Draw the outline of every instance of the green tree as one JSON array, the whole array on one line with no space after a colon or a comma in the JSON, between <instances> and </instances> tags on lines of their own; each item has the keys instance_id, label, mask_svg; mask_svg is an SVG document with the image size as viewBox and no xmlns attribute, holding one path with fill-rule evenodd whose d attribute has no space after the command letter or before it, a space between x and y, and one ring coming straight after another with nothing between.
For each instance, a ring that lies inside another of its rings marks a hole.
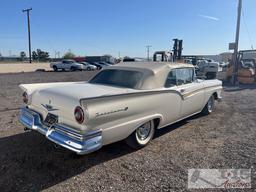
<instances>
[{"instance_id":1,"label":"green tree","mask_svg":"<svg viewBox=\"0 0 256 192\"><path fill-rule=\"evenodd\" d=\"M42 49L37 49L37 50L32 52L32 58L35 62L36 60L39 61L48 61L49 59L49 53L41 50Z\"/></svg>"},{"instance_id":2,"label":"green tree","mask_svg":"<svg viewBox=\"0 0 256 192\"><path fill-rule=\"evenodd\" d=\"M20 52L20 57L21 61L24 61L26 57L26 53L23 51Z\"/></svg>"},{"instance_id":3,"label":"green tree","mask_svg":"<svg viewBox=\"0 0 256 192\"><path fill-rule=\"evenodd\" d=\"M47 61L49 58L49 53L41 50L42 49L37 49L37 54L39 62L40 61Z\"/></svg>"},{"instance_id":4,"label":"green tree","mask_svg":"<svg viewBox=\"0 0 256 192\"><path fill-rule=\"evenodd\" d=\"M33 51L32 53L32 57L33 61L34 61L38 60L38 56L36 51Z\"/></svg>"},{"instance_id":5,"label":"green tree","mask_svg":"<svg viewBox=\"0 0 256 192\"><path fill-rule=\"evenodd\" d=\"M63 57L65 59L73 59L76 55L70 51L69 51L65 53Z\"/></svg>"}]
</instances>

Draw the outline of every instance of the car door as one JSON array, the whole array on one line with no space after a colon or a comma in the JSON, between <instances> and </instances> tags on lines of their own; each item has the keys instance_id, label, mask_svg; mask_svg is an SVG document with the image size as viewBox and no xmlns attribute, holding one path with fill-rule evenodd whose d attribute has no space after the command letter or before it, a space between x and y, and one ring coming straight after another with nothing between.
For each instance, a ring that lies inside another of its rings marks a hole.
<instances>
[{"instance_id":1,"label":"car door","mask_svg":"<svg viewBox=\"0 0 256 192\"><path fill-rule=\"evenodd\" d=\"M69 64L70 66L69 61L63 61L62 65L62 69L69 69Z\"/></svg>"},{"instance_id":2,"label":"car door","mask_svg":"<svg viewBox=\"0 0 256 192\"><path fill-rule=\"evenodd\" d=\"M162 107L162 109L164 112L164 118L163 123L166 124L170 124L180 119L180 115L182 98L180 95L179 91L177 91L178 87L177 88L176 69L172 69L168 74L165 83L164 87L166 88L166 92L163 96L162 101L163 99L166 103L166 105Z\"/></svg>"},{"instance_id":3,"label":"car door","mask_svg":"<svg viewBox=\"0 0 256 192\"><path fill-rule=\"evenodd\" d=\"M205 98L205 92L203 83L197 81L194 70L194 68L178 68L180 69L176 69L177 83L177 90L178 90L180 94L182 99L181 104L181 110L180 114L181 118L184 118L201 111L203 107Z\"/></svg>"},{"instance_id":4,"label":"car door","mask_svg":"<svg viewBox=\"0 0 256 192\"><path fill-rule=\"evenodd\" d=\"M67 61L65 65L65 69L70 69L73 64L73 62L71 61Z\"/></svg>"},{"instance_id":5,"label":"car door","mask_svg":"<svg viewBox=\"0 0 256 192\"><path fill-rule=\"evenodd\" d=\"M64 69L65 67L65 62L67 61L63 61L59 64L59 68Z\"/></svg>"}]
</instances>

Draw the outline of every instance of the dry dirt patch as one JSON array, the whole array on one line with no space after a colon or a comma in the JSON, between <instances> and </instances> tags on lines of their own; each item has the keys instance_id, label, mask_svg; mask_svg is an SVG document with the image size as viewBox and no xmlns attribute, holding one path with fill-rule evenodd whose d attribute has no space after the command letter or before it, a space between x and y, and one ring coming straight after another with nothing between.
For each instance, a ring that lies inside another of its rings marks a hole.
<instances>
[{"instance_id":1,"label":"dry dirt patch","mask_svg":"<svg viewBox=\"0 0 256 192\"><path fill-rule=\"evenodd\" d=\"M0 73L14 73L25 72L29 72L36 71L38 69L43 69L47 71L51 69L49 65L51 64L47 63L15 63L0 63Z\"/></svg>"}]
</instances>

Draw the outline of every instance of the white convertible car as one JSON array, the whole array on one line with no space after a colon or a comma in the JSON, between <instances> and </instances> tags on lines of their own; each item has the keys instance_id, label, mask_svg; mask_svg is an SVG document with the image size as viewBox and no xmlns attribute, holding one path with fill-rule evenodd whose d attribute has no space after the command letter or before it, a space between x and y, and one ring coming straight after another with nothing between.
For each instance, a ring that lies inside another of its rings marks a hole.
<instances>
[{"instance_id":1,"label":"white convertible car","mask_svg":"<svg viewBox=\"0 0 256 192\"><path fill-rule=\"evenodd\" d=\"M50 83L34 84L23 84L19 86L23 89L23 100L25 105L21 110L19 120L24 125L26 130L35 130L46 136L46 138L55 143L79 154L84 154L92 152L100 148L104 145L125 139L125 140L132 148L141 148L148 144L154 135L155 129L159 129L198 113L202 112L208 114L212 112L215 100L221 99L222 82L218 80L201 80L196 78L193 66L188 64L148 62L136 62L132 63L121 63L110 67L106 67L87 82Z\"/></svg>"}]
</instances>

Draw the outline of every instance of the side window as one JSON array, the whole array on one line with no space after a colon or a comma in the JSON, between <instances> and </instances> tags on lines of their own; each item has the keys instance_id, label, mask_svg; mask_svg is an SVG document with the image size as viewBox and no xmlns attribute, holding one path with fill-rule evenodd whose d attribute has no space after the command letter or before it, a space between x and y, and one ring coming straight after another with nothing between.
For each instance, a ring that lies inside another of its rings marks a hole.
<instances>
[{"instance_id":1,"label":"side window","mask_svg":"<svg viewBox=\"0 0 256 192\"><path fill-rule=\"evenodd\" d=\"M179 68L181 69L177 69L176 76L177 74L177 85L181 85L191 83L195 80L193 80L194 78L194 72L193 68Z\"/></svg>"},{"instance_id":2,"label":"side window","mask_svg":"<svg viewBox=\"0 0 256 192\"><path fill-rule=\"evenodd\" d=\"M177 85L176 70L176 69L172 70L171 70L168 75L165 83L165 87L167 88Z\"/></svg>"},{"instance_id":3,"label":"side window","mask_svg":"<svg viewBox=\"0 0 256 192\"><path fill-rule=\"evenodd\" d=\"M63 64L67 63L65 62L67 61L62 61Z\"/></svg>"}]
</instances>

